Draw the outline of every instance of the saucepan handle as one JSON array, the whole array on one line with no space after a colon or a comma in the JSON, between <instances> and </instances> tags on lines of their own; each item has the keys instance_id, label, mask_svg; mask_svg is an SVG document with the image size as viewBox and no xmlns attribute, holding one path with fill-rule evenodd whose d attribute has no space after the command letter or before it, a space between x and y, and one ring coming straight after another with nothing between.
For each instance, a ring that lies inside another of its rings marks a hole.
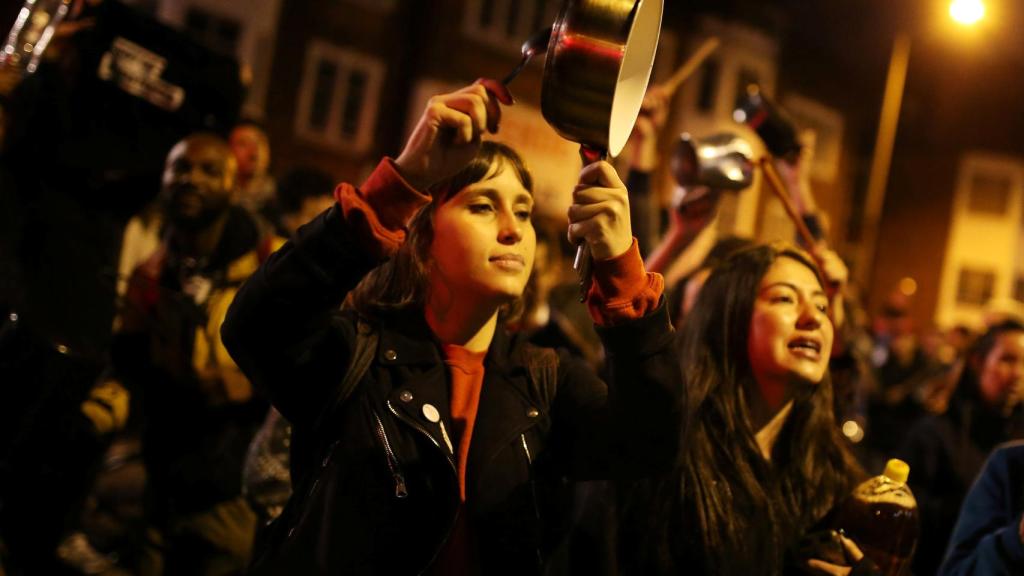
<instances>
[{"instance_id":1,"label":"saucepan handle","mask_svg":"<svg viewBox=\"0 0 1024 576\"><path fill-rule=\"evenodd\" d=\"M580 293L580 302L585 302L590 290L592 281L592 258L589 246L585 241L578 244L573 266L577 276ZM580 149L580 156L584 167L595 162L606 160L608 155L607 150L593 147L583 144Z\"/></svg>"}]
</instances>

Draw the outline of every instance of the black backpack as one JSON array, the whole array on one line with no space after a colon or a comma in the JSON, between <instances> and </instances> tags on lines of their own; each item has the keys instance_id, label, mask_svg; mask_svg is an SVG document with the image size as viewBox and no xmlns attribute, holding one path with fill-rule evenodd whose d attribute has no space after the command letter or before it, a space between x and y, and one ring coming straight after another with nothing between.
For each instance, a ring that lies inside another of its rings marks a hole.
<instances>
[{"instance_id":1,"label":"black backpack","mask_svg":"<svg viewBox=\"0 0 1024 576\"><path fill-rule=\"evenodd\" d=\"M320 470L314 469L305 475L293 489L291 497L280 515L258 531L253 548L254 552L250 571L258 572L261 565L269 561L284 546L294 530L296 525L305 516L304 509L309 500L307 496L311 493L318 480ZM353 354L346 374L331 400L320 413L312 429L316 431L325 430L324 426L330 417L338 412L366 373L373 360L378 344L379 334L370 324L360 318L357 323L357 335ZM325 459L334 445L334 439L329 435L324 435L317 444L316 451L306 455L318 457L318 461Z\"/></svg>"}]
</instances>

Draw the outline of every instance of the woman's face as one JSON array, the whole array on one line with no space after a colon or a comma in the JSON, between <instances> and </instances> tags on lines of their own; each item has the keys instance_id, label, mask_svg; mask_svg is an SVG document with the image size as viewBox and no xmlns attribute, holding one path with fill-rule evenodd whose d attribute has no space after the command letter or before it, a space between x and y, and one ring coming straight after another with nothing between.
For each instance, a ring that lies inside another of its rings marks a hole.
<instances>
[{"instance_id":1,"label":"woman's face","mask_svg":"<svg viewBox=\"0 0 1024 576\"><path fill-rule=\"evenodd\" d=\"M833 326L827 314L828 300L816 276L807 266L792 258L778 257L761 280L756 297L749 331L748 352L752 372L766 402L773 408L779 408L792 394L797 384L818 384L826 373L833 342Z\"/></svg>"},{"instance_id":2,"label":"woman's face","mask_svg":"<svg viewBox=\"0 0 1024 576\"><path fill-rule=\"evenodd\" d=\"M984 358L980 371L979 390L983 399L988 405L999 408L1008 407L1019 402L1024 394L1024 336L1024 332L1009 331L998 335L995 344Z\"/></svg>"},{"instance_id":3,"label":"woman's face","mask_svg":"<svg viewBox=\"0 0 1024 576\"><path fill-rule=\"evenodd\" d=\"M533 197L520 181L512 167L501 161L493 172L481 181L468 186L437 207L433 216L434 237L430 250L432 262L430 273L431 291L443 290L456 301L476 301L499 305L522 295L533 267L536 245L536 235L531 220Z\"/></svg>"}]
</instances>

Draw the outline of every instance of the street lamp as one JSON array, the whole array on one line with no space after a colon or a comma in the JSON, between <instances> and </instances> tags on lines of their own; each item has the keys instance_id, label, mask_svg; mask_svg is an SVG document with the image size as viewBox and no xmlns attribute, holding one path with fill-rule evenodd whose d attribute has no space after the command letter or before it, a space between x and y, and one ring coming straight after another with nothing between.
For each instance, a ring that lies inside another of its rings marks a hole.
<instances>
[{"instance_id":1,"label":"street lamp","mask_svg":"<svg viewBox=\"0 0 1024 576\"><path fill-rule=\"evenodd\" d=\"M861 251L857 261L862 282L866 285L870 278L870 269L873 265L881 213L883 205L902 100L910 54L911 42L909 35L900 31L895 37L889 65L878 129L869 177L862 228ZM949 14L957 23L968 26L976 24L985 15L985 7L981 0L952 0L949 7Z\"/></svg>"},{"instance_id":2,"label":"street lamp","mask_svg":"<svg viewBox=\"0 0 1024 576\"><path fill-rule=\"evenodd\" d=\"M964 25L972 25L983 19L985 12L985 7L981 0L953 0L950 5L949 12L954 21Z\"/></svg>"}]
</instances>

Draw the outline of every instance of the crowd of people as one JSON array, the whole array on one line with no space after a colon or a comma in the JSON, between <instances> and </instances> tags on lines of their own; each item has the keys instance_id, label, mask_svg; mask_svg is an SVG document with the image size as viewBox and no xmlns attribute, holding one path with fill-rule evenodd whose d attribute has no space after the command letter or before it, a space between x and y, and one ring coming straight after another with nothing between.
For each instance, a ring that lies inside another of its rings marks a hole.
<instances>
[{"instance_id":1,"label":"crowd of people","mask_svg":"<svg viewBox=\"0 0 1024 576\"><path fill-rule=\"evenodd\" d=\"M724 237L693 268L666 283L667 271L714 220L727 186L680 177L665 213L650 189L659 166L669 97L652 86L620 166L599 160L583 166L565 219L539 216L531 172L517 150L498 142L503 108L514 104L504 86L486 79L430 99L403 149L383 158L364 183L336 183L328 173L302 167L273 177L270 138L255 120L190 133L167 149L156 199L123 211L115 258L101 243L113 320L97 352L49 326L31 286L40 286L39 241L57 247L89 238L42 239L31 221L13 222L3 233L0 323L0 575L41 574L837 574L880 574L880 568L855 539L839 533L840 555L805 545L824 519L890 456L906 460L922 526L912 574L1011 574L1024 572L1023 453L1017 440L1024 439L1024 318L993 317L979 334L960 326L941 339L925 339L912 322L906 294L896 292L870 321L840 256L829 248L799 157L775 160L788 192L822 239L813 245ZM43 215L67 181L25 175L25 134L8 132L0 162L0 204L21 215ZM568 255L585 242L593 260L592 281L581 299ZM21 100L6 93L8 122Z\"/></svg>"}]
</instances>

